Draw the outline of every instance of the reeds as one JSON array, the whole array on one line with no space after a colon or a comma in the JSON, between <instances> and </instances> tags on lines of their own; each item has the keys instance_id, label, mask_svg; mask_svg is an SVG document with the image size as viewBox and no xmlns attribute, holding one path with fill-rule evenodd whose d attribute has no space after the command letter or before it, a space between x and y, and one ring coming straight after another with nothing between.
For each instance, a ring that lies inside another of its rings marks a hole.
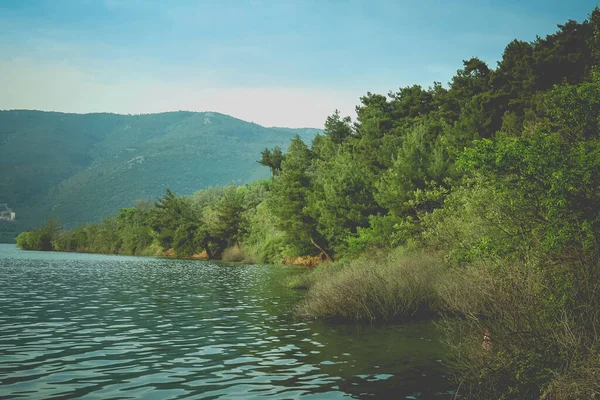
<instances>
[{"instance_id":1,"label":"reeds","mask_svg":"<svg viewBox=\"0 0 600 400\"><path fill-rule=\"evenodd\" d=\"M422 254L405 255L397 252L386 256L378 255L371 257L366 256L358 260L352 261L335 269L330 267L322 270L318 266L314 275L302 278L304 285L310 287L308 294L297 310L298 316L350 320L387 321L431 313L438 309L439 301L436 291L436 286L447 270L441 258L430 254Z\"/></svg>"}]
</instances>

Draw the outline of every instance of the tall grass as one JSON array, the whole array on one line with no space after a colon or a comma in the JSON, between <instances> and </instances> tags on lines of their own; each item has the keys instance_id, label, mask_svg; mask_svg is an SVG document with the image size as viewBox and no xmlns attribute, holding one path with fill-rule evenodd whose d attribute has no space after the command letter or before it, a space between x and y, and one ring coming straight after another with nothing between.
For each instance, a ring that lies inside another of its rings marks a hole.
<instances>
[{"instance_id":1,"label":"tall grass","mask_svg":"<svg viewBox=\"0 0 600 400\"><path fill-rule=\"evenodd\" d=\"M446 340L452 354L454 375L460 388L458 395L468 398L536 399L559 400L600 398L600 342L598 337L600 312L593 298L583 299L593 293L579 287L572 289L579 292L578 307L567 300L576 296L564 296L564 283L555 281L559 275L556 270L565 267L538 262L515 263L499 262L473 263L472 265L452 270L436 288L445 316L439 324L445 332ZM486 330L490 331L491 347L483 344L483 335Z\"/></svg>"},{"instance_id":2,"label":"tall grass","mask_svg":"<svg viewBox=\"0 0 600 400\"><path fill-rule=\"evenodd\" d=\"M444 332L450 352L450 363L461 398L543 399L548 400L600 399L600 291L599 287L600 264L592 267L556 264L545 261L511 262L503 260L490 260L450 266L436 253L398 251L386 255L376 254L343 264L321 266L291 282L291 286L309 288L307 295L296 311L299 317L369 321L389 321L434 314L441 316L437 323ZM587 282L571 286L563 273L574 270L581 276L588 276ZM487 329L491 341L483 340Z\"/></svg>"},{"instance_id":3,"label":"tall grass","mask_svg":"<svg viewBox=\"0 0 600 400\"><path fill-rule=\"evenodd\" d=\"M468 398L516 398L531 399L540 397L540 388L550 379L548 367L553 363L552 357L540 358L540 349L547 349L549 353L557 351L549 340L544 313L539 312L547 307L544 298L538 294L544 290L541 274L530 265L479 263L464 267L453 269L437 287L437 292L444 306L444 318L440 324L445 333L446 341L452 355L452 367L460 389L459 394ZM484 344L484 333L489 330L490 343Z\"/></svg>"},{"instance_id":4,"label":"tall grass","mask_svg":"<svg viewBox=\"0 0 600 400\"><path fill-rule=\"evenodd\" d=\"M568 400L591 399L600 399L600 352L596 351L591 354L586 361L572 366L566 371L554 378L540 399L544 400Z\"/></svg>"},{"instance_id":5,"label":"tall grass","mask_svg":"<svg viewBox=\"0 0 600 400\"><path fill-rule=\"evenodd\" d=\"M314 317L330 319L361 320L373 321L378 320L387 321L435 312L439 306L439 298L436 292L436 286L446 273L446 267L441 258L430 254L422 254L405 255L400 251L387 255L373 255L356 260L335 268L329 268L317 267L317 271L313 276L306 278L304 283L310 288L305 299L298 307L297 314L302 317Z\"/></svg>"},{"instance_id":6,"label":"tall grass","mask_svg":"<svg viewBox=\"0 0 600 400\"><path fill-rule=\"evenodd\" d=\"M221 256L221 260L229 262L239 262L247 264L257 264L257 258L249 251L246 248L235 245L224 250Z\"/></svg>"},{"instance_id":7,"label":"tall grass","mask_svg":"<svg viewBox=\"0 0 600 400\"><path fill-rule=\"evenodd\" d=\"M303 273L289 277L287 281L287 286L293 289L309 289L319 282L327 280L345 266L339 263L323 263L314 268L307 269L307 271Z\"/></svg>"}]
</instances>

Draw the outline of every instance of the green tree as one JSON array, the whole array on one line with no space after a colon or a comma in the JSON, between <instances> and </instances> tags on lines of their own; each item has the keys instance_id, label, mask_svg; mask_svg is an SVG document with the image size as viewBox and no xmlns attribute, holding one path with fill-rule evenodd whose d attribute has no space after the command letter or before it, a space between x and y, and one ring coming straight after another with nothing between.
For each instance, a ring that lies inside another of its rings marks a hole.
<instances>
[{"instance_id":1,"label":"green tree","mask_svg":"<svg viewBox=\"0 0 600 400\"><path fill-rule=\"evenodd\" d=\"M337 144L341 144L344 140L353 135L352 122L350 117L341 117L339 110L335 110L334 114L326 118L325 125L324 134L330 138L333 143Z\"/></svg>"},{"instance_id":2,"label":"green tree","mask_svg":"<svg viewBox=\"0 0 600 400\"><path fill-rule=\"evenodd\" d=\"M312 153L303 141L297 136L291 142L282 165L281 173L274 179L271 188L272 192L268 202L279 224L278 228L286 234L286 244L289 255L299 255L314 254L316 249L327 254L327 245L317 230L316 221L307 208L308 204L308 196L312 187L309 171L311 165Z\"/></svg>"},{"instance_id":3,"label":"green tree","mask_svg":"<svg viewBox=\"0 0 600 400\"><path fill-rule=\"evenodd\" d=\"M326 239L329 247L339 254L343 253L347 238L356 235L358 228L368 226L369 215L375 214L379 209L373 198L373 186L374 178L370 169L363 164L361 159L353 155L351 151L341 148L335 156L328 160L318 160L314 161L311 169L312 189L308 195L307 212L316 219L316 228L320 235Z\"/></svg>"},{"instance_id":4,"label":"green tree","mask_svg":"<svg viewBox=\"0 0 600 400\"><path fill-rule=\"evenodd\" d=\"M272 176L278 175L281 169L281 164L284 158L284 156L280 148L281 147L276 146L271 150L267 148L264 149L261 154L261 159L257 161L261 165L269 167L271 172Z\"/></svg>"},{"instance_id":5,"label":"green tree","mask_svg":"<svg viewBox=\"0 0 600 400\"><path fill-rule=\"evenodd\" d=\"M142 203L137 203L135 207L121 209L117 216L118 232L122 242L122 251L129 254L135 254L150 246L153 241L152 230L150 226L150 215L152 211L149 205Z\"/></svg>"}]
</instances>

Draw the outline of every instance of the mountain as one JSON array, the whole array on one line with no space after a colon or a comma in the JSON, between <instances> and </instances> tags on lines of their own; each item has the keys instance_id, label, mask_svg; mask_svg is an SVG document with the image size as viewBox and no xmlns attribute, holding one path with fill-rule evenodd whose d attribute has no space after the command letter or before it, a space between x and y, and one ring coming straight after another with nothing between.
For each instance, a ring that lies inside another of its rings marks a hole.
<instances>
[{"instance_id":1,"label":"mountain","mask_svg":"<svg viewBox=\"0 0 600 400\"><path fill-rule=\"evenodd\" d=\"M155 199L163 194L167 187L179 195L190 194L204 187L232 183L243 184L269 176L269 170L256 162L264 148L278 146L286 149L290 139L297 134L304 140L310 141L320 130L314 129L267 128L214 112L173 112L143 115L93 114L75 114L22 110L0 111L0 203L7 203L16 212L20 229L38 225L48 218L59 217L69 227L100 219L134 203L138 199Z\"/></svg>"}]
</instances>

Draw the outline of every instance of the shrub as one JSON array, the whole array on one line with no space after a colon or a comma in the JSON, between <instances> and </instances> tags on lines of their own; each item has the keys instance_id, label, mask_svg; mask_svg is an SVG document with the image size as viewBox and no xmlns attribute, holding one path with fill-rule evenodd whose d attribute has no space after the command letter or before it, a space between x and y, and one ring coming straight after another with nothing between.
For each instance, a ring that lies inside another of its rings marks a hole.
<instances>
[{"instance_id":1,"label":"shrub","mask_svg":"<svg viewBox=\"0 0 600 400\"><path fill-rule=\"evenodd\" d=\"M558 399L593 398L599 393L597 379L600 375L600 362L596 332L600 329L598 305L594 298L594 291L580 285L572 288L564 284L558 271L567 267L563 264L553 265L549 260L534 262L481 262L453 269L436 288L446 314L440 325L444 329L453 360L452 365L456 382L463 389L459 395L469 398L499 398L508 399L537 398ZM483 346L483 335L487 328L490 332L491 346ZM569 302L576 297L580 302L578 306Z\"/></svg>"},{"instance_id":2,"label":"shrub","mask_svg":"<svg viewBox=\"0 0 600 400\"><path fill-rule=\"evenodd\" d=\"M555 351L546 331L548 327L541 311L546 307L543 297L538 295L543 286L540 274L532 266L511 264L500 265L489 262L453 269L436 288L447 317L440 324L445 331L448 345L451 351L455 376L470 398L534 398L539 396L539 388L548 379L549 367L553 362L550 357L544 357L543 351ZM490 331L491 349L483 345L483 336L486 330Z\"/></svg>"},{"instance_id":3,"label":"shrub","mask_svg":"<svg viewBox=\"0 0 600 400\"><path fill-rule=\"evenodd\" d=\"M541 400L568 400L591 399L596 399L600 398L600 353L595 350L586 361L574 366L569 370L553 379L548 388L542 396Z\"/></svg>"},{"instance_id":4,"label":"shrub","mask_svg":"<svg viewBox=\"0 0 600 400\"><path fill-rule=\"evenodd\" d=\"M359 259L342 266L337 270L327 269L318 276L313 276L315 283L308 283L311 287L304 302L298 307L297 314L303 317L317 317L333 319L364 320L374 321L379 320L386 321L430 313L437 310L439 303L435 288L437 283L445 274L446 266L437 255L423 254L405 255L398 252L386 256L377 254Z\"/></svg>"},{"instance_id":5,"label":"shrub","mask_svg":"<svg viewBox=\"0 0 600 400\"><path fill-rule=\"evenodd\" d=\"M256 258L251 254L244 248L237 245L235 245L224 250L221 257L223 261L232 262L242 262L248 264L253 264L257 263Z\"/></svg>"}]
</instances>

